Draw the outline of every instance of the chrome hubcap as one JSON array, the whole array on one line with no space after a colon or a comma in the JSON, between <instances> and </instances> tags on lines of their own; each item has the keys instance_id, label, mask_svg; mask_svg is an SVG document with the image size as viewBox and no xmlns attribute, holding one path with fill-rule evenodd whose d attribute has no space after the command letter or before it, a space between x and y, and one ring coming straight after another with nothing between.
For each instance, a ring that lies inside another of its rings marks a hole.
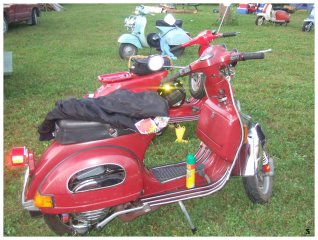
<instances>
[{"instance_id":1,"label":"chrome hubcap","mask_svg":"<svg viewBox=\"0 0 318 240\"><path fill-rule=\"evenodd\" d=\"M124 52L125 56L131 56L135 54L135 49L134 48L130 46L127 46L124 48Z\"/></svg>"}]
</instances>

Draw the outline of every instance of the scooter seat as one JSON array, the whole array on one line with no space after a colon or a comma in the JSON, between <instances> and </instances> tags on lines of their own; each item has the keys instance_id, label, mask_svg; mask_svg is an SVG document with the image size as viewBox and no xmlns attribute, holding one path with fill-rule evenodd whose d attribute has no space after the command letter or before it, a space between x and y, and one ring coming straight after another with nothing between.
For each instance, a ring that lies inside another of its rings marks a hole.
<instances>
[{"instance_id":1,"label":"scooter seat","mask_svg":"<svg viewBox=\"0 0 318 240\"><path fill-rule=\"evenodd\" d=\"M156 26L167 27L171 27L171 25L170 25L163 20L157 20L156 22ZM173 24L179 27L182 28L183 21L181 20L176 20L175 24Z\"/></svg>"},{"instance_id":2,"label":"scooter seat","mask_svg":"<svg viewBox=\"0 0 318 240\"><path fill-rule=\"evenodd\" d=\"M134 133L134 131L127 129L121 129L115 128L108 124L97 122L86 121L72 120L66 119L64 120L60 120L56 122L56 129L54 133L56 141L62 144L72 144L105 139L110 138L117 137L128 134Z\"/></svg>"}]
</instances>

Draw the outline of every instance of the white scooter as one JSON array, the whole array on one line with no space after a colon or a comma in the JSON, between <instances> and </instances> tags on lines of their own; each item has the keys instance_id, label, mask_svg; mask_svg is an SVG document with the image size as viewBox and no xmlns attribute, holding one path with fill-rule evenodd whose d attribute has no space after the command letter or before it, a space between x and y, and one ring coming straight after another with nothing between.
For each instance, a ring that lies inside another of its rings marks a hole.
<instances>
[{"instance_id":1,"label":"white scooter","mask_svg":"<svg viewBox=\"0 0 318 240\"><path fill-rule=\"evenodd\" d=\"M290 16L286 11L280 10L273 10L272 4L265 4L265 5L262 12L257 14L255 24L259 26L263 25L265 22L266 21L281 25L285 24L287 27L287 25L290 21Z\"/></svg>"}]
</instances>

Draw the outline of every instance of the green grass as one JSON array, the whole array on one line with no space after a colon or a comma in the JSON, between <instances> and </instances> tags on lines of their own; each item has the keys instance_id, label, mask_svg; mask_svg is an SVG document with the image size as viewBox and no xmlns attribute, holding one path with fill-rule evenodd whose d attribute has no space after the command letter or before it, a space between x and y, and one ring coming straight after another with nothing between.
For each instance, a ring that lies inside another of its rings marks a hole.
<instances>
[{"instance_id":1,"label":"green grass","mask_svg":"<svg viewBox=\"0 0 318 240\"><path fill-rule=\"evenodd\" d=\"M240 178L232 178L223 190L209 197L187 201L185 205L198 229L197 236L305 236L307 228L314 236L314 61L314 32L306 33L301 31L303 20L309 13L299 12L291 15L291 22L287 27L268 24L260 27L255 26L255 15L240 15L236 17L235 24L222 27L222 32L237 31L242 33L236 38L219 39L215 43L226 43L229 49L236 48L240 51L255 51L272 47L273 52L266 55L264 60L242 62L237 65L237 71L233 81L236 95L244 111L262 124L268 140L268 149L275 160L275 172L273 196L269 204L263 205L254 205L247 198ZM13 76L4 79L4 159L13 146L27 145L39 157L49 143L38 141L37 128L47 113L53 108L55 101L72 96L79 98L88 92L93 92L99 85L96 79L99 74L127 70L127 62L119 59L117 38L126 31L122 21L134 10L135 5L77 4L79 5L65 5L65 12L43 12L38 26L17 25L10 28L8 33L4 35L4 50L13 52ZM127 224L115 219L104 230L91 232L91 236L188 236L192 235L177 204L162 207L157 211ZM26 211L22 210L20 196L23 174L23 169L11 169L4 161L4 236L54 236L42 219L31 219ZM184 158L187 153L193 153L198 142L194 135L195 123L187 123L187 133L188 145L173 144L175 138L173 129L168 129L165 134L154 141L147 153L145 163L150 166ZM216 21L219 15L212 13L213 5L199 6L199 14L175 14L176 18L183 19L185 28L194 36L202 30L210 28L217 29ZM197 58L197 47L192 47L177 61L175 65L185 65ZM155 32L154 21L164 16L159 14L155 16L148 16L147 32ZM150 49L142 49L139 54L148 54Z\"/></svg>"}]
</instances>

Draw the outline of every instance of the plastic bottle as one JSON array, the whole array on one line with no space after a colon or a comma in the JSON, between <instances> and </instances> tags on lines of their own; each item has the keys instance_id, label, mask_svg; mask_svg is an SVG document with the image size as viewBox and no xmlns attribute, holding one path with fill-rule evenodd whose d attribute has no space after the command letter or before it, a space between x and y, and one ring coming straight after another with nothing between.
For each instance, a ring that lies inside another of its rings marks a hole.
<instances>
[{"instance_id":1,"label":"plastic bottle","mask_svg":"<svg viewBox=\"0 0 318 240\"><path fill-rule=\"evenodd\" d=\"M187 155L186 166L186 187L189 188L194 188L195 186L195 164L196 160L194 156L195 155L189 154Z\"/></svg>"}]
</instances>

